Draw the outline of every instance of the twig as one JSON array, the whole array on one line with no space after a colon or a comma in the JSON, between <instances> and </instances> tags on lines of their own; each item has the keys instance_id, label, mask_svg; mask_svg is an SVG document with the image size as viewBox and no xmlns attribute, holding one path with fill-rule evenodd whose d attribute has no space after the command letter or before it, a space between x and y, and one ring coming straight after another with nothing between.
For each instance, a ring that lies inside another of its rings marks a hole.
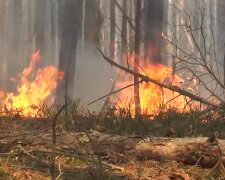
<instances>
[{"instance_id":1,"label":"twig","mask_svg":"<svg viewBox=\"0 0 225 180\"><path fill-rule=\"evenodd\" d=\"M115 91L112 91L112 92L97 99L87 104L90 105L100 100L105 98L106 97L111 96L111 95L119 92L130 87L136 85L134 84L138 84L144 81L142 80L138 81L137 83L133 83L126 86L122 88Z\"/></svg>"},{"instance_id":2,"label":"twig","mask_svg":"<svg viewBox=\"0 0 225 180\"><path fill-rule=\"evenodd\" d=\"M54 180L55 178L55 154L56 138L56 128L55 130L56 122L57 118L59 115L67 105L65 103L58 111L54 117L52 121L52 157L51 172L51 179Z\"/></svg>"},{"instance_id":3,"label":"twig","mask_svg":"<svg viewBox=\"0 0 225 180\"><path fill-rule=\"evenodd\" d=\"M49 166L50 164L46 161L41 160L36 157L35 156L31 154L20 145L17 146L26 154L34 160L44 165Z\"/></svg>"},{"instance_id":4,"label":"twig","mask_svg":"<svg viewBox=\"0 0 225 180\"><path fill-rule=\"evenodd\" d=\"M38 162L38 160L35 156L31 154L27 151L20 145L18 145L19 148L23 150L24 154L25 153L33 159L37 160Z\"/></svg>"},{"instance_id":5,"label":"twig","mask_svg":"<svg viewBox=\"0 0 225 180\"><path fill-rule=\"evenodd\" d=\"M106 163L105 161L101 161L101 163L105 166L109 168L111 168L111 170L117 170L123 172L124 171L124 167L117 166L113 164Z\"/></svg>"},{"instance_id":6,"label":"twig","mask_svg":"<svg viewBox=\"0 0 225 180\"><path fill-rule=\"evenodd\" d=\"M111 92L108 94L110 94L107 98L104 103L102 108L100 112L101 115L103 111L104 112L105 109L108 105L110 101L111 94L110 93L111 93L114 91L116 84L120 76L121 72L117 75L116 79L115 79L110 91Z\"/></svg>"},{"instance_id":7,"label":"twig","mask_svg":"<svg viewBox=\"0 0 225 180\"><path fill-rule=\"evenodd\" d=\"M59 168L59 174L56 179L57 180L61 177L63 173L62 173L60 160L59 158L58 170Z\"/></svg>"},{"instance_id":8,"label":"twig","mask_svg":"<svg viewBox=\"0 0 225 180\"><path fill-rule=\"evenodd\" d=\"M210 174L217 168L220 163L220 161L218 161L213 167L208 174Z\"/></svg>"},{"instance_id":9,"label":"twig","mask_svg":"<svg viewBox=\"0 0 225 180\"><path fill-rule=\"evenodd\" d=\"M135 27L132 22L130 18L129 16L128 18L128 14L127 16L126 11L125 13L123 9L117 1L115 1L115 3L118 8L122 13L126 19L131 28L131 29L135 31Z\"/></svg>"},{"instance_id":10,"label":"twig","mask_svg":"<svg viewBox=\"0 0 225 180\"><path fill-rule=\"evenodd\" d=\"M193 167L199 166L198 165L199 163L203 157L203 155L201 155L196 163Z\"/></svg>"}]
</instances>

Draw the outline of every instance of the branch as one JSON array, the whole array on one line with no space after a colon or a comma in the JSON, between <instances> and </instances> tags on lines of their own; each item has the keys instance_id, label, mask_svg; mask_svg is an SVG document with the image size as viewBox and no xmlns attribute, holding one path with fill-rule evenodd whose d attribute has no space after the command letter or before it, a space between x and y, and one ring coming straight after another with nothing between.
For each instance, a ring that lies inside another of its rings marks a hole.
<instances>
[{"instance_id":1,"label":"branch","mask_svg":"<svg viewBox=\"0 0 225 180\"><path fill-rule=\"evenodd\" d=\"M51 159L52 157L51 170L51 179L54 180L55 180L55 158L56 154L55 156L56 138L56 131L55 127L56 125L56 121L61 112L68 106L66 104L62 106L55 115L52 120L52 155Z\"/></svg>"},{"instance_id":2,"label":"branch","mask_svg":"<svg viewBox=\"0 0 225 180\"><path fill-rule=\"evenodd\" d=\"M210 106L217 108L222 108L219 104L215 104L210 101L207 100L201 97L195 95L185 90L184 90L177 86L171 85L166 84L158 81L146 76L129 69L125 67L120 65L117 63L113 61L102 52L102 50L97 47L98 50L101 54L104 59L113 66L114 66L134 76L135 76L139 77L142 81L149 82L153 83L159 86L170 90L176 92L180 94L188 97L194 100Z\"/></svg>"},{"instance_id":3,"label":"branch","mask_svg":"<svg viewBox=\"0 0 225 180\"><path fill-rule=\"evenodd\" d=\"M126 19L128 23L132 29L133 30L135 31L135 27L132 22L128 15L127 16L126 11L125 13L123 9L117 1L115 1L115 3L118 8L122 13Z\"/></svg>"},{"instance_id":4,"label":"branch","mask_svg":"<svg viewBox=\"0 0 225 180\"><path fill-rule=\"evenodd\" d=\"M101 97L87 104L88 105L90 105L106 97L111 96L111 95L119 92L130 87L136 85L134 84L138 84L142 82L142 80L138 81L137 83L133 83L126 86L117 90L113 91L108 94Z\"/></svg>"}]
</instances>

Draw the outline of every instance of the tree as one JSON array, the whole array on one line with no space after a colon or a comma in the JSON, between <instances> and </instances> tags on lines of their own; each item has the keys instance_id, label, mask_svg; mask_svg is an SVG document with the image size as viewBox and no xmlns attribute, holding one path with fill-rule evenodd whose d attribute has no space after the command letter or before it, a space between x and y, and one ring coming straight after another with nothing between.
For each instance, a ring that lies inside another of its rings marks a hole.
<instances>
[{"instance_id":1,"label":"tree","mask_svg":"<svg viewBox=\"0 0 225 180\"><path fill-rule=\"evenodd\" d=\"M145 15L144 22L145 44L145 58L153 63L160 63L161 61L161 36L163 21L163 0L156 0L158 1L152 0L145 0L144 5L144 17Z\"/></svg>"},{"instance_id":2,"label":"tree","mask_svg":"<svg viewBox=\"0 0 225 180\"><path fill-rule=\"evenodd\" d=\"M117 0L111 0L110 3L110 48L109 46L110 50L110 55L111 59L114 59L115 51L115 22L116 24L115 15L115 1Z\"/></svg>"},{"instance_id":3,"label":"tree","mask_svg":"<svg viewBox=\"0 0 225 180\"><path fill-rule=\"evenodd\" d=\"M58 86L56 94L58 104L63 102L65 97L67 97L72 98L74 93L75 70L76 54L77 44L82 14L82 0L69 0L63 1L59 0L59 7L60 21L59 25L60 29L60 39L61 43L59 59L59 70L63 71L65 73L64 75L64 79Z\"/></svg>"},{"instance_id":4,"label":"tree","mask_svg":"<svg viewBox=\"0 0 225 180\"><path fill-rule=\"evenodd\" d=\"M126 59L125 53L126 55L126 50L127 46L126 48L127 31L127 18L123 12L122 21L122 30L121 34L122 38L121 47L121 58L122 60L124 56ZM123 11L126 12L127 12L127 1L123 1Z\"/></svg>"}]
</instances>

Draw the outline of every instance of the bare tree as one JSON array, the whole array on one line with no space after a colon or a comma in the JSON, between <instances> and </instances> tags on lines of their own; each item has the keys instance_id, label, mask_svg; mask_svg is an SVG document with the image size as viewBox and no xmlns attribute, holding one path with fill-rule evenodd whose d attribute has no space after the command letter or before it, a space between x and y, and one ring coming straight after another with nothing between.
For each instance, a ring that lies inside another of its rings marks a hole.
<instances>
[{"instance_id":1,"label":"bare tree","mask_svg":"<svg viewBox=\"0 0 225 180\"><path fill-rule=\"evenodd\" d=\"M57 89L57 102L61 103L63 102L65 97L67 97L72 98L74 93L75 66L76 52L79 30L80 32L80 26L82 14L82 0L69 0L65 1L60 1L60 7L59 5L60 15L60 37L61 43L59 59L59 69L65 72L64 79L62 83L60 83Z\"/></svg>"},{"instance_id":2,"label":"bare tree","mask_svg":"<svg viewBox=\"0 0 225 180\"><path fill-rule=\"evenodd\" d=\"M195 13L189 11L187 7L186 7L178 1L174 1L173 5L176 12L177 18L178 20L174 26L179 27L179 32L177 27L172 34L163 35L166 41L167 41L170 47L176 50L171 52L169 54L172 59L174 59L174 64L175 72L178 73L185 74L183 88L193 92L197 95L205 98L213 102L222 103L224 102L224 90L223 75L222 60L218 59L218 55L217 46L215 24L217 20L215 18L215 14L208 4L204 1L199 1L198 6L196 6Z\"/></svg>"}]
</instances>

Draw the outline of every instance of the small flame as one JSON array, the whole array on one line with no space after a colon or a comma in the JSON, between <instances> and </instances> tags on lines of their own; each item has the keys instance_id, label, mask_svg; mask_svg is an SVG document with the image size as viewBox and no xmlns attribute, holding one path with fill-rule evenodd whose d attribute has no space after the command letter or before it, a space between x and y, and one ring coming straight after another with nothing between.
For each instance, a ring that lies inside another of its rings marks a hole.
<instances>
[{"instance_id":1,"label":"small flame","mask_svg":"<svg viewBox=\"0 0 225 180\"><path fill-rule=\"evenodd\" d=\"M31 80L30 81L29 77L36 62L41 59L40 52L39 50L33 54L30 61L29 66L24 69L20 78L20 82L17 88L17 92L15 93L5 93L0 91L0 100L1 104L9 110L17 110L21 113L19 114L25 116L30 116L34 117L36 114L38 110L34 108L33 107L33 106L37 106L43 104L46 99L51 95L53 90L55 89L57 85L57 81L62 80L64 73L60 71L55 67L51 65L41 68L36 71L35 79Z\"/></svg>"}]
</instances>

